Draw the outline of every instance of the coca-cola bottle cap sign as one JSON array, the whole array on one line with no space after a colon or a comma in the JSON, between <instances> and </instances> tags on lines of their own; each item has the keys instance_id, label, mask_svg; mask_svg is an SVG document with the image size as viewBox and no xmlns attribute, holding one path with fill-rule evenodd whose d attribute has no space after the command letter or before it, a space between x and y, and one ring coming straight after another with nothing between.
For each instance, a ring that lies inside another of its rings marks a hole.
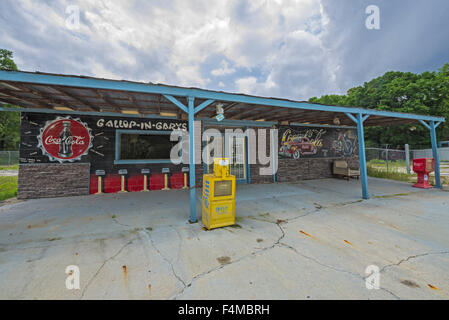
<instances>
[{"instance_id":1,"label":"coca-cola bottle cap sign","mask_svg":"<svg viewBox=\"0 0 449 320\"><path fill-rule=\"evenodd\" d=\"M51 161L68 162L73 162L81 159L82 156L85 155L92 146L93 137L90 130L85 123L81 122L79 119L75 119L58 117L58 118L52 121L48 121L38 136L39 146L43 153L47 155Z\"/></svg>"}]
</instances>

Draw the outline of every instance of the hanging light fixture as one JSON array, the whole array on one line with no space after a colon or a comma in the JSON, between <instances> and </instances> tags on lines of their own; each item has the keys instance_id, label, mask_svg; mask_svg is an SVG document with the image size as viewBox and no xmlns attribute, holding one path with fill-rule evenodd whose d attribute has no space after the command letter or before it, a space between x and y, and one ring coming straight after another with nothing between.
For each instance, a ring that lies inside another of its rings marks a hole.
<instances>
[{"instance_id":1,"label":"hanging light fixture","mask_svg":"<svg viewBox=\"0 0 449 320\"><path fill-rule=\"evenodd\" d=\"M340 120L336 115L333 120L333 123L336 125L340 125Z\"/></svg>"},{"instance_id":2,"label":"hanging light fixture","mask_svg":"<svg viewBox=\"0 0 449 320\"><path fill-rule=\"evenodd\" d=\"M216 114L217 112L216 119L218 121L222 121L225 117L224 118L224 113L223 104L221 103L217 103L216 106Z\"/></svg>"}]
</instances>

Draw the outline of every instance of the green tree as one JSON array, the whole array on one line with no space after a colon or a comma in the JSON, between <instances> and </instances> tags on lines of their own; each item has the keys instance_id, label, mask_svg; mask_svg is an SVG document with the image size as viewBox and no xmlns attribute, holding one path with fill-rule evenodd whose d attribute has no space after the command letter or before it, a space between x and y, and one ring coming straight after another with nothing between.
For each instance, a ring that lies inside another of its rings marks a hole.
<instances>
[{"instance_id":1,"label":"green tree","mask_svg":"<svg viewBox=\"0 0 449 320\"><path fill-rule=\"evenodd\" d=\"M13 54L11 51L4 49L0 49L0 70L18 70L17 66L13 60Z\"/></svg>"},{"instance_id":2,"label":"green tree","mask_svg":"<svg viewBox=\"0 0 449 320\"><path fill-rule=\"evenodd\" d=\"M0 112L0 150L18 150L20 139L20 112ZM0 70L18 70L17 66L13 60L13 54L11 51L4 49L0 49ZM5 104L4 107L17 107Z\"/></svg>"},{"instance_id":3,"label":"green tree","mask_svg":"<svg viewBox=\"0 0 449 320\"><path fill-rule=\"evenodd\" d=\"M326 95L319 98L310 98L311 102L327 104L331 104L372 109L428 115L442 116L449 119L449 64L445 64L442 68L434 72L425 72L421 74L416 74L408 72L388 72L360 86L349 89L346 95ZM417 122L416 124L394 126L372 127L366 128L365 137L367 145L383 145L388 144L393 147L402 146L407 143L414 147L430 147L429 131ZM449 140L449 126L447 122L440 125L437 130L437 135L440 140Z\"/></svg>"}]
</instances>

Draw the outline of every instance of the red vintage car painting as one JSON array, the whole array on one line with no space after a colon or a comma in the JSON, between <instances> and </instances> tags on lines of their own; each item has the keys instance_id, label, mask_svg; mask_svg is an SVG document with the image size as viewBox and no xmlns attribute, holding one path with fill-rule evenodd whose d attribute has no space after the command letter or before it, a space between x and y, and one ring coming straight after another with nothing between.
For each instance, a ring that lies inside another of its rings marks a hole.
<instances>
[{"instance_id":1,"label":"red vintage car painting","mask_svg":"<svg viewBox=\"0 0 449 320\"><path fill-rule=\"evenodd\" d=\"M283 140L280 149L279 153L284 156L293 158L298 159L305 155L315 155L318 150L314 144L310 142L309 138L302 136L294 136L289 139Z\"/></svg>"}]
</instances>

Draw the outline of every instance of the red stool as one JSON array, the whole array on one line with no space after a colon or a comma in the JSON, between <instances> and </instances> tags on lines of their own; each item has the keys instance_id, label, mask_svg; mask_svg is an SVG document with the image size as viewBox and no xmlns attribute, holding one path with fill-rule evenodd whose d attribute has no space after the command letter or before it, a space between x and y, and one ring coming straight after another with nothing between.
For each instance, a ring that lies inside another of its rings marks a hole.
<instances>
[{"instance_id":1,"label":"red stool","mask_svg":"<svg viewBox=\"0 0 449 320\"><path fill-rule=\"evenodd\" d=\"M120 191L121 189L121 176L117 174L109 174L105 177L104 182L104 192L107 193L116 193Z\"/></svg>"},{"instance_id":2,"label":"red stool","mask_svg":"<svg viewBox=\"0 0 449 320\"><path fill-rule=\"evenodd\" d=\"M91 174L90 177L90 183L89 190L90 194L94 194L98 192L98 176L96 175Z\"/></svg>"},{"instance_id":3,"label":"red stool","mask_svg":"<svg viewBox=\"0 0 449 320\"><path fill-rule=\"evenodd\" d=\"M131 192L139 192L144 190L144 176L139 174L135 175L131 175L128 180L128 191Z\"/></svg>"},{"instance_id":4,"label":"red stool","mask_svg":"<svg viewBox=\"0 0 449 320\"><path fill-rule=\"evenodd\" d=\"M177 172L173 173L170 179L172 189L182 189L184 186L184 173L180 172Z\"/></svg>"},{"instance_id":5,"label":"red stool","mask_svg":"<svg viewBox=\"0 0 449 320\"><path fill-rule=\"evenodd\" d=\"M152 174L150 178L150 190L162 190L164 187L164 174Z\"/></svg>"}]
</instances>

